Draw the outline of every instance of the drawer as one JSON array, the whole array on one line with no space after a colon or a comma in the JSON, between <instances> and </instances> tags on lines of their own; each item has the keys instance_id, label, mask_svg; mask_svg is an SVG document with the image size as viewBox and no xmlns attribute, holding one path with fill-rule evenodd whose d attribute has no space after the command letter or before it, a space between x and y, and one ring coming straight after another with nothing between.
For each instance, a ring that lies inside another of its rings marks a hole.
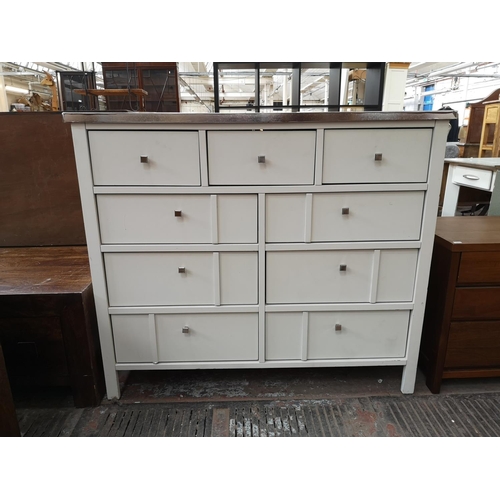
<instances>
[{"instance_id":1,"label":"drawer","mask_svg":"<svg viewBox=\"0 0 500 500\"><path fill-rule=\"evenodd\" d=\"M170 253L138 252L136 253L105 253L104 258L110 306L201 305L257 304L257 252L174 252Z\"/></svg>"},{"instance_id":2,"label":"drawer","mask_svg":"<svg viewBox=\"0 0 500 500\"><path fill-rule=\"evenodd\" d=\"M372 298L378 302L412 301L418 250L410 249L403 250L381 250L378 276L374 276L373 266L377 255L373 250L344 250L280 251L268 251L266 257L267 268L266 299L267 304L296 303L329 303L370 302ZM342 265L346 266L345 270L341 270Z\"/></svg>"},{"instance_id":3,"label":"drawer","mask_svg":"<svg viewBox=\"0 0 500 500\"><path fill-rule=\"evenodd\" d=\"M283 312L266 314L266 360L299 360L380 358L405 357L409 315L409 311L343 311L341 312Z\"/></svg>"},{"instance_id":4,"label":"drawer","mask_svg":"<svg viewBox=\"0 0 500 500\"><path fill-rule=\"evenodd\" d=\"M492 171L465 167L457 166L453 168L452 182L459 185L471 187L482 190L491 190L492 176L493 176Z\"/></svg>"},{"instance_id":5,"label":"drawer","mask_svg":"<svg viewBox=\"0 0 500 500\"><path fill-rule=\"evenodd\" d=\"M285 242L372 241L395 240L419 240L424 198L424 192L412 192L343 193L287 194L266 194L266 241L272 243Z\"/></svg>"},{"instance_id":6,"label":"drawer","mask_svg":"<svg viewBox=\"0 0 500 500\"><path fill-rule=\"evenodd\" d=\"M208 314L188 314L154 315L154 331L150 323L148 315L111 315L116 360L118 363L161 362L241 361L258 359L258 313L212 313ZM182 332L187 327L188 333Z\"/></svg>"},{"instance_id":7,"label":"drawer","mask_svg":"<svg viewBox=\"0 0 500 500\"><path fill-rule=\"evenodd\" d=\"M97 196L101 240L103 244L165 243L257 243L257 195L172 195L106 194Z\"/></svg>"},{"instance_id":8,"label":"drawer","mask_svg":"<svg viewBox=\"0 0 500 500\"><path fill-rule=\"evenodd\" d=\"M323 183L327 184L344 183L399 183L426 182L432 134L432 129L357 129L343 130L326 130L324 140ZM381 159L376 159L376 155L381 155Z\"/></svg>"},{"instance_id":9,"label":"drawer","mask_svg":"<svg viewBox=\"0 0 500 500\"><path fill-rule=\"evenodd\" d=\"M500 252L489 251L487 252L462 252L461 256L457 283L461 285L464 284L487 284L500 284Z\"/></svg>"},{"instance_id":10,"label":"drawer","mask_svg":"<svg viewBox=\"0 0 500 500\"><path fill-rule=\"evenodd\" d=\"M197 132L184 131L180 132L172 131L89 131L89 139L94 185L200 185L199 141ZM144 157L143 163L140 157Z\"/></svg>"},{"instance_id":11,"label":"drawer","mask_svg":"<svg viewBox=\"0 0 500 500\"><path fill-rule=\"evenodd\" d=\"M500 321L476 321L472 322L451 322L445 361L444 368L481 368L500 367Z\"/></svg>"},{"instance_id":12,"label":"drawer","mask_svg":"<svg viewBox=\"0 0 500 500\"><path fill-rule=\"evenodd\" d=\"M209 184L214 185L288 185L313 184L316 143L316 131L208 131L208 156Z\"/></svg>"},{"instance_id":13,"label":"drawer","mask_svg":"<svg viewBox=\"0 0 500 500\"><path fill-rule=\"evenodd\" d=\"M500 287L467 287L463 288L457 288L455 291L452 314L452 320L462 320L466 319L473 320L500 320Z\"/></svg>"}]
</instances>

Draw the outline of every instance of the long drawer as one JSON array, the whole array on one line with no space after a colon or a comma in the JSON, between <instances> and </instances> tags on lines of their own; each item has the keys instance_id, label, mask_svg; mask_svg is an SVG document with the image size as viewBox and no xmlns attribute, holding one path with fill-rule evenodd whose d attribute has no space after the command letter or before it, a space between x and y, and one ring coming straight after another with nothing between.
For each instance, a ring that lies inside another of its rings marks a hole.
<instances>
[{"instance_id":1,"label":"long drawer","mask_svg":"<svg viewBox=\"0 0 500 500\"><path fill-rule=\"evenodd\" d=\"M157 252L138 252L136 253L105 253L104 258L109 300L109 306L197 305L257 304L257 252L173 252L169 253Z\"/></svg>"},{"instance_id":2,"label":"long drawer","mask_svg":"<svg viewBox=\"0 0 500 500\"><path fill-rule=\"evenodd\" d=\"M420 239L420 232L424 199L424 191L410 192L383 192L367 193L363 192L296 194L266 194L266 241L271 243L284 242L302 242L353 241L416 240Z\"/></svg>"},{"instance_id":3,"label":"long drawer","mask_svg":"<svg viewBox=\"0 0 500 500\"><path fill-rule=\"evenodd\" d=\"M300 131L207 131L208 146L209 185L288 185L313 184L316 146L316 132L304 130Z\"/></svg>"},{"instance_id":4,"label":"long drawer","mask_svg":"<svg viewBox=\"0 0 500 500\"><path fill-rule=\"evenodd\" d=\"M97 195L101 240L103 244L164 243L257 243L257 195L178 195L104 194Z\"/></svg>"},{"instance_id":5,"label":"long drawer","mask_svg":"<svg viewBox=\"0 0 500 500\"><path fill-rule=\"evenodd\" d=\"M144 314L134 315L111 315L116 360L118 363L161 362L192 362L254 360L258 360L258 313L214 313L202 314L161 314L150 317Z\"/></svg>"},{"instance_id":6,"label":"long drawer","mask_svg":"<svg viewBox=\"0 0 500 500\"><path fill-rule=\"evenodd\" d=\"M409 311L344 311L340 312L279 312L266 314L266 360L288 360L350 359L387 357L403 357L405 353L408 327Z\"/></svg>"},{"instance_id":7,"label":"long drawer","mask_svg":"<svg viewBox=\"0 0 500 500\"><path fill-rule=\"evenodd\" d=\"M88 131L94 185L201 185L198 132L189 131Z\"/></svg>"},{"instance_id":8,"label":"long drawer","mask_svg":"<svg viewBox=\"0 0 500 500\"><path fill-rule=\"evenodd\" d=\"M323 303L412 301L418 251L413 249L401 249L399 250L381 250L377 267L377 253L372 250L345 250L277 251L268 251L266 256L267 266L266 302L270 304L297 303Z\"/></svg>"},{"instance_id":9,"label":"long drawer","mask_svg":"<svg viewBox=\"0 0 500 500\"><path fill-rule=\"evenodd\" d=\"M324 184L347 183L397 183L426 182L429 162L429 155L432 136L432 129L361 129L357 130L326 130L324 140L323 179Z\"/></svg>"}]
</instances>

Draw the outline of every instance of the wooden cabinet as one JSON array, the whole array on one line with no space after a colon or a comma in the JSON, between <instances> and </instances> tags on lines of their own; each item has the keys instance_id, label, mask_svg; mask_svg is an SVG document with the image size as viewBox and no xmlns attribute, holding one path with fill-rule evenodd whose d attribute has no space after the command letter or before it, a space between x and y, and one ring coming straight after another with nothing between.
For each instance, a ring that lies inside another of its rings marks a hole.
<instances>
[{"instance_id":1,"label":"wooden cabinet","mask_svg":"<svg viewBox=\"0 0 500 500\"><path fill-rule=\"evenodd\" d=\"M315 367L396 365L403 367L402 392L413 393L448 123L450 113L309 113L200 115L131 113L95 114L70 113L63 116L72 125L94 285L101 300L96 304L107 377L107 398L120 397L115 373L120 370Z\"/></svg>"},{"instance_id":2,"label":"wooden cabinet","mask_svg":"<svg viewBox=\"0 0 500 500\"><path fill-rule=\"evenodd\" d=\"M433 393L438 393L443 379L500 376L500 271L500 217L449 217L439 218L437 223L421 349L421 364L426 374L427 385Z\"/></svg>"},{"instance_id":3,"label":"wooden cabinet","mask_svg":"<svg viewBox=\"0 0 500 500\"><path fill-rule=\"evenodd\" d=\"M178 83L178 68L176 62L131 62L127 63L117 62L102 62L104 84L106 89L131 89L138 88L147 92L145 99L145 111L156 112L180 112L180 105ZM127 95L107 97L107 110L139 110L139 97L132 94Z\"/></svg>"},{"instance_id":4,"label":"wooden cabinet","mask_svg":"<svg viewBox=\"0 0 500 500\"><path fill-rule=\"evenodd\" d=\"M500 101L488 103L485 107L479 152L479 157L500 157Z\"/></svg>"}]
</instances>

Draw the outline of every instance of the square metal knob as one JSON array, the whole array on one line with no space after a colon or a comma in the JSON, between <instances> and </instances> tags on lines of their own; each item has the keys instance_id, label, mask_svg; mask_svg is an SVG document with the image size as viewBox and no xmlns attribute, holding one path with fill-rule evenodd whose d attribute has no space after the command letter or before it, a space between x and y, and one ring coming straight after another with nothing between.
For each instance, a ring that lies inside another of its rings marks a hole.
<instances>
[{"instance_id":1,"label":"square metal knob","mask_svg":"<svg viewBox=\"0 0 500 500\"><path fill-rule=\"evenodd\" d=\"M190 332L190 330L188 326L184 326L182 329L182 333L185 333L186 334Z\"/></svg>"},{"instance_id":2,"label":"square metal knob","mask_svg":"<svg viewBox=\"0 0 500 500\"><path fill-rule=\"evenodd\" d=\"M342 325L340 324L335 324L335 331L341 331L342 329Z\"/></svg>"},{"instance_id":3,"label":"square metal knob","mask_svg":"<svg viewBox=\"0 0 500 500\"><path fill-rule=\"evenodd\" d=\"M178 267L178 273L186 273L186 271L185 267Z\"/></svg>"},{"instance_id":4,"label":"square metal knob","mask_svg":"<svg viewBox=\"0 0 500 500\"><path fill-rule=\"evenodd\" d=\"M375 153L375 158L374 156L375 161L382 161L382 153Z\"/></svg>"},{"instance_id":5,"label":"square metal knob","mask_svg":"<svg viewBox=\"0 0 500 500\"><path fill-rule=\"evenodd\" d=\"M141 155L140 158L140 162L143 163L149 163L149 159L147 155Z\"/></svg>"},{"instance_id":6,"label":"square metal knob","mask_svg":"<svg viewBox=\"0 0 500 500\"><path fill-rule=\"evenodd\" d=\"M347 269L347 265L345 264L340 264L339 269L339 271L346 271Z\"/></svg>"},{"instance_id":7,"label":"square metal knob","mask_svg":"<svg viewBox=\"0 0 500 500\"><path fill-rule=\"evenodd\" d=\"M264 155L262 156L258 156L258 163L260 164L264 164L266 163L266 159Z\"/></svg>"},{"instance_id":8,"label":"square metal knob","mask_svg":"<svg viewBox=\"0 0 500 500\"><path fill-rule=\"evenodd\" d=\"M344 207L343 209L342 207L342 215L346 215L349 214L349 209L348 207Z\"/></svg>"},{"instance_id":9,"label":"square metal knob","mask_svg":"<svg viewBox=\"0 0 500 500\"><path fill-rule=\"evenodd\" d=\"M182 211L180 210L175 210L174 213L175 217L182 217Z\"/></svg>"}]
</instances>

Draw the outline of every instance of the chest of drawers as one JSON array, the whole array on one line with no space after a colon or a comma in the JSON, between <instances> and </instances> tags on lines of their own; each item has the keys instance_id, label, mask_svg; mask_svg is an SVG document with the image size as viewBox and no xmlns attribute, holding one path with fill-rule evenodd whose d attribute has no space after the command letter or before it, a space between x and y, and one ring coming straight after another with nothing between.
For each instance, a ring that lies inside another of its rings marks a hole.
<instances>
[{"instance_id":1,"label":"chest of drawers","mask_svg":"<svg viewBox=\"0 0 500 500\"><path fill-rule=\"evenodd\" d=\"M439 393L443 379L500 376L500 217L490 216L486 217L440 217L437 222L429 285L429 295L425 313L420 361L425 372L427 385L433 393Z\"/></svg>"},{"instance_id":2,"label":"chest of drawers","mask_svg":"<svg viewBox=\"0 0 500 500\"><path fill-rule=\"evenodd\" d=\"M402 393L413 393L449 116L445 113L280 113L276 114L64 113L72 129L109 399L120 397L116 373L121 370L312 367L395 365L403 366Z\"/></svg>"}]
</instances>

